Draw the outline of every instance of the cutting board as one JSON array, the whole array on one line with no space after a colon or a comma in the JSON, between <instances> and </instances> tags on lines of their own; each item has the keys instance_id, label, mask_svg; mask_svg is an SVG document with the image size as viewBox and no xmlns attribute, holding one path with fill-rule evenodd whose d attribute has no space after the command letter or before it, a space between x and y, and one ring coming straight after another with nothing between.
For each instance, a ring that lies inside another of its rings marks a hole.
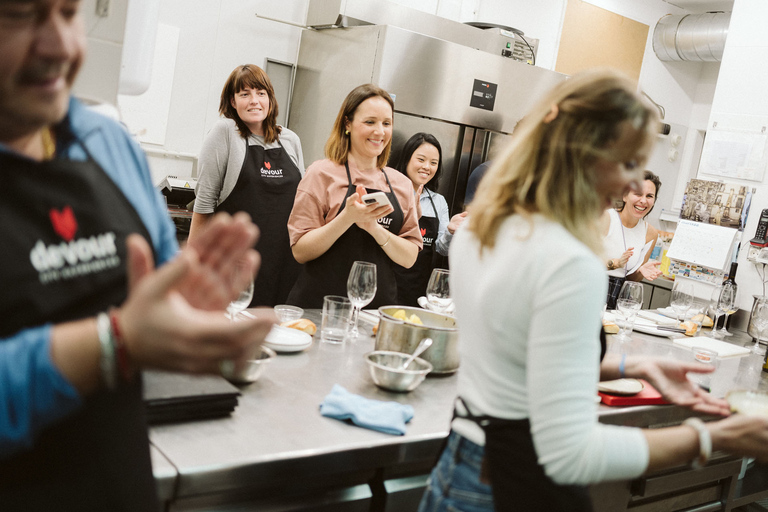
<instances>
[{"instance_id":1,"label":"cutting board","mask_svg":"<svg viewBox=\"0 0 768 512\"><path fill-rule=\"evenodd\" d=\"M719 358L741 357L749 354L751 349L704 336L698 336L690 338L678 338L673 340L674 344L690 349L696 346L717 352Z\"/></svg>"},{"instance_id":2,"label":"cutting board","mask_svg":"<svg viewBox=\"0 0 768 512\"><path fill-rule=\"evenodd\" d=\"M659 392L646 381L641 379L644 385L643 390L637 394L629 396L623 395L613 395L601 392L597 392L601 398L601 402L606 405L613 406L655 405L668 404L667 400L664 400Z\"/></svg>"}]
</instances>

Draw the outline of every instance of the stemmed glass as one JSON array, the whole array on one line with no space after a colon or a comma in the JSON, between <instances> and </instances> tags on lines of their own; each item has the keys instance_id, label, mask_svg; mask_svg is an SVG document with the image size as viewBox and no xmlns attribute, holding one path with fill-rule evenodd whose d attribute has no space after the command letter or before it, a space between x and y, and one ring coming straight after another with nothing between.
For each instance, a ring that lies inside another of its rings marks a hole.
<instances>
[{"instance_id":1,"label":"stemmed glass","mask_svg":"<svg viewBox=\"0 0 768 512\"><path fill-rule=\"evenodd\" d=\"M686 312L690 309L693 304L693 285L677 279L673 285L670 305L677 315L679 323L683 323Z\"/></svg>"},{"instance_id":2,"label":"stemmed glass","mask_svg":"<svg viewBox=\"0 0 768 512\"><path fill-rule=\"evenodd\" d=\"M242 287L238 297L228 305L227 310L231 321L234 321L237 315L248 307L253 298L254 290L254 283L253 276L249 276L245 275L245 270L241 264L237 264L232 276L232 281L236 287Z\"/></svg>"},{"instance_id":3,"label":"stemmed glass","mask_svg":"<svg viewBox=\"0 0 768 512\"><path fill-rule=\"evenodd\" d=\"M377 288L377 279L376 264L362 261L355 261L352 266L347 283L347 291L348 297L354 308L354 320L349 335L350 338L357 338L359 334L358 326L359 312L362 308L371 302L375 296Z\"/></svg>"},{"instance_id":4,"label":"stemmed glass","mask_svg":"<svg viewBox=\"0 0 768 512\"><path fill-rule=\"evenodd\" d=\"M439 313L446 313L452 304L452 300L450 295L449 278L449 270L437 268L432 271L426 290L426 297L429 304L433 310Z\"/></svg>"},{"instance_id":5,"label":"stemmed glass","mask_svg":"<svg viewBox=\"0 0 768 512\"><path fill-rule=\"evenodd\" d=\"M635 318L643 303L643 290L642 283L630 281L625 281L619 293L617 301L617 307L620 317L622 317L622 323L620 331L617 336L617 340L621 342L630 340L629 334L632 330Z\"/></svg>"},{"instance_id":6,"label":"stemmed glass","mask_svg":"<svg viewBox=\"0 0 768 512\"><path fill-rule=\"evenodd\" d=\"M733 289L732 295L734 300L730 307L724 311L726 317L723 324L723 327L717 331L720 336L732 336L733 334L727 331L727 328L726 328L729 316L736 312L737 308L737 304L735 299L738 291L738 288L735 282L726 281L723 285L724 289L729 288Z\"/></svg>"},{"instance_id":7,"label":"stemmed glass","mask_svg":"<svg viewBox=\"0 0 768 512\"><path fill-rule=\"evenodd\" d=\"M725 285L720 285L712 293L710 304L710 308L715 316L713 326L712 337L716 339L722 339L723 337L717 329L718 322L721 315L734 307L735 301L735 294L736 290L732 287Z\"/></svg>"},{"instance_id":8,"label":"stemmed glass","mask_svg":"<svg viewBox=\"0 0 768 512\"><path fill-rule=\"evenodd\" d=\"M752 353L761 355L765 353L765 349L760 346L760 341L763 337L764 330L768 327L768 302L762 301L756 301L751 313L751 322L757 330L757 335L755 343L752 349Z\"/></svg>"}]
</instances>

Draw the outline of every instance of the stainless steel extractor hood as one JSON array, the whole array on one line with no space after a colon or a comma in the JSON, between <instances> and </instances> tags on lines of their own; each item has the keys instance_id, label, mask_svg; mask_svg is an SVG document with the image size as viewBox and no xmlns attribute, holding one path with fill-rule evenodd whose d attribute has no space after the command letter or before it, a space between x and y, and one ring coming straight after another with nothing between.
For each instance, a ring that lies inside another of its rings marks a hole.
<instances>
[{"instance_id":1,"label":"stainless steel extractor hood","mask_svg":"<svg viewBox=\"0 0 768 512\"><path fill-rule=\"evenodd\" d=\"M309 0L306 25L316 29L370 25L384 25L397 27L483 51L525 62L534 63L539 41L528 37L522 38L519 34L505 30L485 30L384 0Z\"/></svg>"}]
</instances>

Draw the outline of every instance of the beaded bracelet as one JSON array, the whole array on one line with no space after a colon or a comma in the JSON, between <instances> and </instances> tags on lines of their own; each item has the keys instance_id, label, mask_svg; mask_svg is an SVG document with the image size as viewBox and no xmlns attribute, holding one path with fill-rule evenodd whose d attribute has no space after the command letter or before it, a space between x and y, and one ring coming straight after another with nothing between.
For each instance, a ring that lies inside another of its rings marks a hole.
<instances>
[{"instance_id":1,"label":"beaded bracelet","mask_svg":"<svg viewBox=\"0 0 768 512\"><path fill-rule=\"evenodd\" d=\"M103 312L97 315L97 332L101 350L100 359L100 369L104 383L108 389L115 389L117 382L117 364L115 354L115 345L111 326L110 319L107 313Z\"/></svg>"},{"instance_id":2,"label":"beaded bracelet","mask_svg":"<svg viewBox=\"0 0 768 512\"><path fill-rule=\"evenodd\" d=\"M699 442L699 456L691 462L691 466L695 469L700 469L707 463L712 453L712 443L711 436L704 423L702 420L696 417L692 417L685 420L683 424L691 427L695 429L697 433Z\"/></svg>"}]
</instances>

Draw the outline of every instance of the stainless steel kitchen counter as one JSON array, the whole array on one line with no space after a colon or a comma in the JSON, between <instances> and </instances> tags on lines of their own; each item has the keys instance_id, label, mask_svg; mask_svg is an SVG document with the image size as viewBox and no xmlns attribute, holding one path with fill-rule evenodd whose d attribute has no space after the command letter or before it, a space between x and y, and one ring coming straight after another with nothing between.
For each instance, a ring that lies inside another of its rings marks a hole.
<instances>
[{"instance_id":1,"label":"stainless steel kitchen counter","mask_svg":"<svg viewBox=\"0 0 768 512\"><path fill-rule=\"evenodd\" d=\"M163 461L154 469L162 500L173 503L194 502L207 495L215 495L218 504L224 496L281 494L292 488L330 487L339 483L351 486L365 484L381 474L406 474L409 467L426 468L433 462L447 433L457 389L457 375L429 377L420 387L408 394L389 393L376 387L370 378L362 355L373 349L375 339L371 337L339 345L331 345L317 341L306 351L294 354L279 354L257 383L242 387L239 405L230 418L152 427L150 433L154 460ZM373 399L395 401L412 405L416 413L404 436L387 435L321 416L318 407L335 383L352 392ZM601 422L637 426L660 426L678 423L692 414L690 410L674 406L610 407L600 405L599 410ZM720 394L734 387L768 388L757 361L748 357L722 362L713 383L713 392ZM686 359L691 352L676 348L670 340L634 333L632 342L625 346L626 351ZM305 316L320 324L318 311L308 311ZM166 462L170 463L177 472L174 480ZM740 335L737 342L748 342L746 335ZM198 510L191 505L177 510Z\"/></svg>"}]
</instances>

